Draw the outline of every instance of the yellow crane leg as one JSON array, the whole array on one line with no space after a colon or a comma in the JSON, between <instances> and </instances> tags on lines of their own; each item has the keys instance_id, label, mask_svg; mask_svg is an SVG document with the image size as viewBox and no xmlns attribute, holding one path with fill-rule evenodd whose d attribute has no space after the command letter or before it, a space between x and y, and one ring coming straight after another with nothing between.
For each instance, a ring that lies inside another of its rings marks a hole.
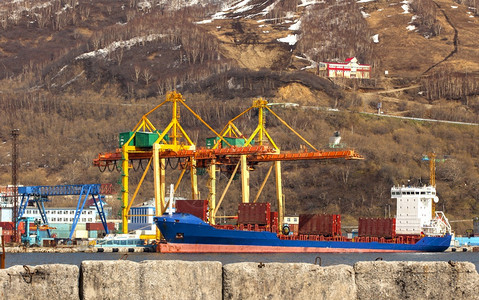
<instances>
[{"instance_id":1,"label":"yellow crane leg","mask_svg":"<svg viewBox=\"0 0 479 300\"><path fill-rule=\"evenodd\" d=\"M249 172L247 162L247 156L245 155L241 155L240 159L241 163L241 173L242 193L242 203L249 203L250 190L249 181Z\"/></svg>"},{"instance_id":2,"label":"yellow crane leg","mask_svg":"<svg viewBox=\"0 0 479 300\"><path fill-rule=\"evenodd\" d=\"M127 209L128 205L129 189L129 162L127 149L123 148L122 153L122 175L121 173L122 179L122 229L123 233L128 233L128 213Z\"/></svg>"},{"instance_id":3,"label":"yellow crane leg","mask_svg":"<svg viewBox=\"0 0 479 300\"><path fill-rule=\"evenodd\" d=\"M217 224L215 223L216 213L215 211L216 207L216 167L215 160L212 160L211 164L209 168L209 198L208 196L209 204L209 210L210 216L209 214L210 221L209 219L210 224Z\"/></svg>"},{"instance_id":4,"label":"yellow crane leg","mask_svg":"<svg viewBox=\"0 0 479 300\"><path fill-rule=\"evenodd\" d=\"M284 206L282 188L281 167L281 162L279 161L275 161L274 163L275 167L276 181L276 191L278 207L278 228L279 232L281 232L283 224L284 214Z\"/></svg>"},{"instance_id":5,"label":"yellow crane leg","mask_svg":"<svg viewBox=\"0 0 479 300\"><path fill-rule=\"evenodd\" d=\"M161 211L165 211L166 209L166 205L167 205L165 200L166 192L166 174L165 176L166 170L166 158L165 160L164 158L159 160L160 162L160 167L159 165L160 173L160 186L161 190L160 197L160 205ZM170 200L173 201L173 199Z\"/></svg>"},{"instance_id":6,"label":"yellow crane leg","mask_svg":"<svg viewBox=\"0 0 479 300\"><path fill-rule=\"evenodd\" d=\"M192 195L192 199L195 200L199 198L198 193L198 184L197 179L196 164L196 160L192 158L191 163L191 168L190 172L191 176L191 185L192 191L191 189Z\"/></svg>"},{"instance_id":7,"label":"yellow crane leg","mask_svg":"<svg viewBox=\"0 0 479 300\"><path fill-rule=\"evenodd\" d=\"M153 144L153 159L154 181L154 187L155 209L155 216L159 216L161 212L161 195L161 185L160 168L161 170L159 155L159 149L160 145L158 144ZM156 226L156 238L159 239L160 237L160 232L158 228Z\"/></svg>"}]
</instances>

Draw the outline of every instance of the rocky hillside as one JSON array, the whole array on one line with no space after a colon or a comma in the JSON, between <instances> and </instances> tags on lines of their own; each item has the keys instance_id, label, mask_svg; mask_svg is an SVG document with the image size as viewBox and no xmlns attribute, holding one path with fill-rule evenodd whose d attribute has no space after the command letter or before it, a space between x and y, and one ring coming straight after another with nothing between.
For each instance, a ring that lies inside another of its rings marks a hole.
<instances>
[{"instance_id":1,"label":"rocky hillside","mask_svg":"<svg viewBox=\"0 0 479 300\"><path fill-rule=\"evenodd\" d=\"M331 134L339 129L345 142L366 156L363 162L284 163L284 187L287 199L287 213L314 212L339 212L349 216L384 216L391 185L411 181L427 183L428 165L420 159L431 150L446 159L437 166L438 188L444 210L454 218L468 218L479 213L478 130L477 125L394 118L402 117L478 123L479 28L476 2L464 0L386 0L336 1L293 0L193 1L84 0L20 1L0 2L0 140L0 185L10 183L10 130L20 128L20 182L25 185L91 182L118 182L118 173L101 173L91 166L91 161L99 152L112 151L117 147L118 132L129 131L141 116L164 99L165 92L175 89L183 93L190 106L215 129L220 129L229 120L249 106L253 98L262 97L273 103L293 103L275 106L276 112L315 145L324 149ZM371 80L331 79L318 72L318 62L341 62L352 56L372 67ZM301 143L271 117L267 124L282 149L300 149ZM181 123L201 146L210 133L183 110ZM239 184L234 185L231 199L224 209L233 211L238 200ZM259 167L251 185L258 188L268 167ZM166 126L169 111L158 113L158 127ZM256 125L252 115L241 123L246 132ZM268 201L274 187L266 187L262 201ZM147 185L140 193L144 200L152 195ZM375 115L378 104L382 104L382 115ZM466 229L470 224L458 222L460 229ZM186 183L180 192L188 195Z\"/></svg>"}]
</instances>

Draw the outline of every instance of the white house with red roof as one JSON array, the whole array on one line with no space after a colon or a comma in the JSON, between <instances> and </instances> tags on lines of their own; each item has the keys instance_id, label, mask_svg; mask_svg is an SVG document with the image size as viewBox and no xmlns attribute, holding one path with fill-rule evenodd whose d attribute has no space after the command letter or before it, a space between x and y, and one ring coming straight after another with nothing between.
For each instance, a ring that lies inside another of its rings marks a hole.
<instances>
[{"instance_id":1,"label":"white house with red roof","mask_svg":"<svg viewBox=\"0 0 479 300\"><path fill-rule=\"evenodd\" d=\"M359 64L356 57L352 57L346 59L344 63L327 62L320 62L318 67L320 71L326 71L326 76L333 78L347 78L370 79L371 67L372 66L364 64Z\"/></svg>"}]
</instances>

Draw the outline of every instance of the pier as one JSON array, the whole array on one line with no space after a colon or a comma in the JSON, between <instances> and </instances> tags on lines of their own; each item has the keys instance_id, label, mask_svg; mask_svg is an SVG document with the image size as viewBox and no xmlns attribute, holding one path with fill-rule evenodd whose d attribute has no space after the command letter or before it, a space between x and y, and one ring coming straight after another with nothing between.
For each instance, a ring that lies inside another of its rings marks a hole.
<instances>
[{"instance_id":1,"label":"pier","mask_svg":"<svg viewBox=\"0 0 479 300\"><path fill-rule=\"evenodd\" d=\"M83 261L80 267L75 265L57 264L33 266L14 266L0 271L0 298L5 299L146 299L314 299L349 299L354 300L373 299L476 299L479 292L479 276L473 264L468 262L392 262L380 261L358 262L352 266L344 265L322 267L319 260L317 264L297 263L243 263L223 264L219 262L155 261L132 262L125 259L116 261Z\"/></svg>"}]
</instances>

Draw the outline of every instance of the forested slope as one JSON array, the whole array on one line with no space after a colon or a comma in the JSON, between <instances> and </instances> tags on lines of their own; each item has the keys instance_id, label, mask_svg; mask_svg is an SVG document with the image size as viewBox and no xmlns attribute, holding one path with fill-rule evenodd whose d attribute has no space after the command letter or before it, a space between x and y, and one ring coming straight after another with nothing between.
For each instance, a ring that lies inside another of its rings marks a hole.
<instances>
[{"instance_id":1,"label":"forested slope","mask_svg":"<svg viewBox=\"0 0 479 300\"><path fill-rule=\"evenodd\" d=\"M428 183L429 169L422 156L432 151L445 160L437 164L437 184L442 207L453 219L469 218L479 213L478 134L477 126L387 118L364 113L374 113L381 102L384 115L414 117L478 123L478 49L479 34L473 1L432 0L424 1L309 1L170 1L75 1L56 0L52 1L5 1L0 4L0 185L10 184L10 130L20 128L20 156L19 179L21 184L70 184L86 182L118 182L120 173L100 172L90 164L99 152L114 151L118 143L118 133L131 130L141 116L164 99L166 92L176 90L182 93L191 107L216 130L220 130L226 122L251 105L253 98L262 97L273 103L296 103L296 106L273 106L276 112L315 146L325 148L333 131L340 131L345 143L365 156L365 161L292 162L283 163L283 182L288 214L307 212L343 213L349 221L358 216L384 216L386 204L391 204L389 190L393 184ZM373 67L371 80L330 79L318 75L316 67L320 61L342 61L353 56ZM282 150L298 150L303 143L269 115L266 125ZM183 109L180 122L200 147L211 133ZM224 214L232 214L239 200L240 183L235 181L230 191ZM258 189L268 168L260 165L252 175L252 190ZM152 117L158 129L166 126L171 114L167 109ZM241 130L250 131L256 126L256 115L250 114L240 121ZM140 192L140 198L145 200L152 196L151 179ZM274 197L273 186L267 185L260 201L271 201ZM206 197L207 177L201 177L201 195ZM180 187L179 194L188 198L188 183ZM226 174L222 174L218 183L220 188L226 185ZM117 210L121 204L114 198L111 203ZM172 179L180 171L174 169Z\"/></svg>"}]
</instances>

